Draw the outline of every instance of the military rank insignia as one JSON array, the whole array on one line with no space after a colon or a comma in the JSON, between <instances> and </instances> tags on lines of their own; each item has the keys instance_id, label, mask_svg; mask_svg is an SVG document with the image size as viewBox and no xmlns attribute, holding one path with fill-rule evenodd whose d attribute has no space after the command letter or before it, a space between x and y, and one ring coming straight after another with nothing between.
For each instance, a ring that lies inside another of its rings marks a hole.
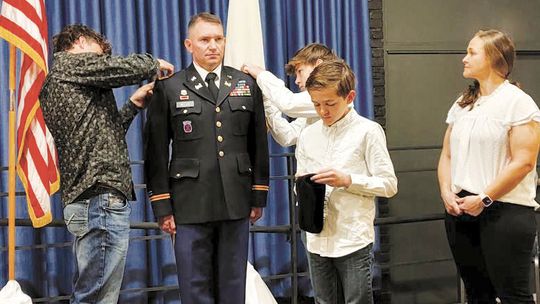
<instances>
[{"instance_id":1,"label":"military rank insignia","mask_svg":"<svg viewBox=\"0 0 540 304\"><path fill-rule=\"evenodd\" d=\"M183 129L184 133L188 134L193 132L192 122L189 120L181 122L183 123Z\"/></svg>"},{"instance_id":2,"label":"military rank insignia","mask_svg":"<svg viewBox=\"0 0 540 304\"><path fill-rule=\"evenodd\" d=\"M250 88L248 84L247 86L246 80L239 80L234 89L230 92L229 96L247 96L247 97L251 96Z\"/></svg>"}]
</instances>

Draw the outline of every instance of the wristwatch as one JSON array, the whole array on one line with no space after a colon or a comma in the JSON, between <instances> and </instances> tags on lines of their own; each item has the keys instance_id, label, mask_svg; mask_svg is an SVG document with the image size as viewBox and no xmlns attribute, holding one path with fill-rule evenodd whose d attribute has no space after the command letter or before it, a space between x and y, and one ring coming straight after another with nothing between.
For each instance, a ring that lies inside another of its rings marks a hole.
<instances>
[{"instance_id":1,"label":"wristwatch","mask_svg":"<svg viewBox=\"0 0 540 304\"><path fill-rule=\"evenodd\" d=\"M489 207L493 202L493 200L487 195L485 193L481 193L479 196L481 197L482 202L484 206L485 207Z\"/></svg>"}]
</instances>

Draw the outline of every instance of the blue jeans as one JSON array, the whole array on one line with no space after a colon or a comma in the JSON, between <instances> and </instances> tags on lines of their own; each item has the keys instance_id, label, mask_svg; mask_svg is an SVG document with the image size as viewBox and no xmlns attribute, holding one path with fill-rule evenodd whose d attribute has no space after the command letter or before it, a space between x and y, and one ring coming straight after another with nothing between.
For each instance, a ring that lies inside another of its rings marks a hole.
<instances>
[{"instance_id":1,"label":"blue jeans","mask_svg":"<svg viewBox=\"0 0 540 304\"><path fill-rule=\"evenodd\" d=\"M371 273L373 260L372 255L372 244L369 245L346 256L335 258L324 257L310 252L309 255L312 279L312 284L314 288L316 302L320 304L332 304L337 303L341 295L338 294L338 283L341 283L343 298L347 304L373 304L372 285L372 278Z\"/></svg>"},{"instance_id":2,"label":"blue jeans","mask_svg":"<svg viewBox=\"0 0 540 304\"><path fill-rule=\"evenodd\" d=\"M73 248L74 258L76 263L73 281L73 292L70 303L117 303L122 281L129 240L131 205L125 198L112 194L107 193L95 196L88 199L76 201L64 207L64 219L68 229L75 237Z\"/></svg>"},{"instance_id":3,"label":"blue jeans","mask_svg":"<svg viewBox=\"0 0 540 304\"><path fill-rule=\"evenodd\" d=\"M308 269L309 277L311 284L311 285L314 290L313 284L312 267L310 264L309 252L307 249L307 238L305 230L301 230L301 240L304 246L308 264ZM344 304L343 292L340 281L336 276L335 281L336 279L336 285L337 299L335 303L338 304Z\"/></svg>"}]
</instances>

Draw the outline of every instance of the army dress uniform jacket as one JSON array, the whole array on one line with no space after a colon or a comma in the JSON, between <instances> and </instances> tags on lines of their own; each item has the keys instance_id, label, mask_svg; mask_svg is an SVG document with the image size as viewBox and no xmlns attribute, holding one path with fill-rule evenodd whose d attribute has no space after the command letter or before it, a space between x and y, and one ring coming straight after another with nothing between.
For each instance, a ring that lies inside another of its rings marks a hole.
<instances>
[{"instance_id":1,"label":"army dress uniform jacket","mask_svg":"<svg viewBox=\"0 0 540 304\"><path fill-rule=\"evenodd\" d=\"M200 76L193 65L175 74L171 78L156 82L152 99L148 108L145 132L145 167L147 188L155 217L174 214L176 224L188 224L247 218L252 207L265 207L269 181L268 148L264 112L261 93L253 78L231 67L222 66L218 98L214 100L205 82ZM169 145L172 140L172 150L169 154Z\"/></svg>"}]
</instances>

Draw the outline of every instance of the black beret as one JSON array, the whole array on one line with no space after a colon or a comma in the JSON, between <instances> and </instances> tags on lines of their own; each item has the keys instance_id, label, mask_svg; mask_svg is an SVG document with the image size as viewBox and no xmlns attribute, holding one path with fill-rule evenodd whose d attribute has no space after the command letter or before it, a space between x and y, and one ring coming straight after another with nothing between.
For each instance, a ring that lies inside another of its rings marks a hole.
<instances>
[{"instance_id":1,"label":"black beret","mask_svg":"<svg viewBox=\"0 0 540 304\"><path fill-rule=\"evenodd\" d=\"M316 174L306 174L308 175L301 176L296 179L296 189L299 208L298 211L298 219L300 228L308 232L315 233L319 233L322 231L323 225L324 202L326 185L313 182L310 178Z\"/></svg>"}]
</instances>

